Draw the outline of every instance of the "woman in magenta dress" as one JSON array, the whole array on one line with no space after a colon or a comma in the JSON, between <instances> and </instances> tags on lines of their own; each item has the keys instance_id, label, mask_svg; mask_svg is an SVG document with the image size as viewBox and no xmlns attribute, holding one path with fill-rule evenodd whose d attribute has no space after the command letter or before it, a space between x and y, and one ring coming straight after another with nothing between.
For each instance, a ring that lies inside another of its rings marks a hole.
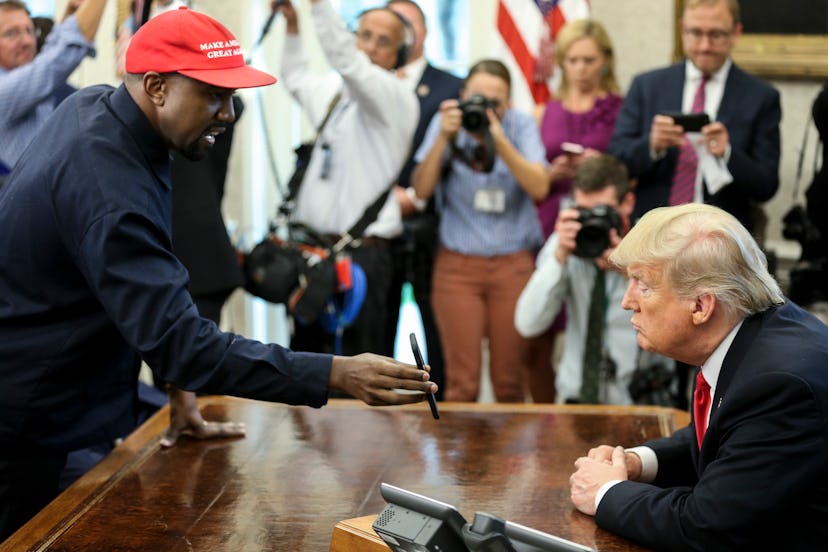
<instances>
[{"instance_id":1,"label":"woman in magenta dress","mask_svg":"<svg viewBox=\"0 0 828 552\"><path fill-rule=\"evenodd\" d=\"M561 79L557 97L536 107L534 113L540 127L548 161L551 187L549 196L537 206L546 238L553 232L561 199L569 195L576 166L586 157L606 151L622 101L615 75L613 49L604 27L594 20L583 19L574 21L566 25L559 31L555 46L556 63L561 70ZM581 154L564 151L564 143L574 144L584 149Z\"/></svg>"},{"instance_id":2,"label":"woman in magenta dress","mask_svg":"<svg viewBox=\"0 0 828 552\"><path fill-rule=\"evenodd\" d=\"M561 69L561 79L556 98L535 107L534 114L539 125L549 164L550 194L536 205L545 240L553 232L562 199L569 196L575 170L583 159L606 151L622 101L615 75L613 48L608 35L602 25L594 20L584 19L570 22L559 31L555 44L556 65ZM562 311L546 334L534 339L530 348L529 390L535 402L553 402L555 397L554 374L550 360L556 336L561 333L565 324L565 317Z\"/></svg>"}]
</instances>

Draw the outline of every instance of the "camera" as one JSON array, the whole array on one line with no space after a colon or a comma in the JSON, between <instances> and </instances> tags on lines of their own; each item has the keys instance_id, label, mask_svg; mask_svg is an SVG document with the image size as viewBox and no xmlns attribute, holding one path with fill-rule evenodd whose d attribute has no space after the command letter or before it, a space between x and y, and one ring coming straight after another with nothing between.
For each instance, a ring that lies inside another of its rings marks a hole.
<instances>
[{"instance_id":1,"label":"camera","mask_svg":"<svg viewBox=\"0 0 828 552\"><path fill-rule=\"evenodd\" d=\"M821 233L818 228L809 217L804 207L800 205L795 205L786 213L783 219L783 237L788 240L794 240L799 242L802 248L802 259L807 260L812 260L817 259L823 256Z\"/></svg>"},{"instance_id":2,"label":"camera","mask_svg":"<svg viewBox=\"0 0 828 552\"><path fill-rule=\"evenodd\" d=\"M480 133L488 129L488 123L487 109L491 108L493 109L497 107L497 102L491 100L480 94L475 94L466 100L460 102L458 107L462 110L462 118L461 123L464 129L473 133Z\"/></svg>"},{"instance_id":3,"label":"camera","mask_svg":"<svg viewBox=\"0 0 828 552\"><path fill-rule=\"evenodd\" d=\"M600 204L592 208L576 207L579 214L578 219L582 226L576 237L576 246L574 255L585 258L595 258L601 255L610 245L610 230L614 228L620 235L622 229L621 218L617 211L608 205Z\"/></svg>"},{"instance_id":4,"label":"camera","mask_svg":"<svg viewBox=\"0 0 828 552\"><path fill-rule=\"evenodd\" d=\"M828 273L828 258L825 253L825 245L820 230L809 217L804 207L800 205L794 205L783 218L783 235L785 239L798 241L801 246L801 256L789 273L790 284L787 294L788 298L797 303L804 306L809 306L817 302L828 300L828 288L825 284Z\"/></svg>"}]
</instances>

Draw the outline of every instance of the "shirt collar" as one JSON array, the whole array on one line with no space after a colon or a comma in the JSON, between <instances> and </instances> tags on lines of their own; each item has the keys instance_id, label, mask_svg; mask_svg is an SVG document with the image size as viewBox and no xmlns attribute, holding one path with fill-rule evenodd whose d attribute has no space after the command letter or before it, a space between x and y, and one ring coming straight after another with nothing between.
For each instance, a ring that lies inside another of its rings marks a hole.
<instances>
[{"instance_id":1,"label":"shirt collar","mask_svg":"<svg viewBox=\"0 0 828 552\"><path fill-rule=\"evenodd\" d=\"M744 318L735 325L710 356L702 365L701 369L705 379L711 387L711 396L713 396L724 359L731 345L743 323Z\"/></svg>"},{"instance_id":2,"label":"shirt collar","mask_svg":"<svg viewBox=\"0 0 828 552\"><path fill-rule=\"evenodd\" d=\"M151 125L149 120L130 95L123 84L111 95L110 103L112 111L117 118L121 120L146 158L158 178L167 188L171 188L170 165L170 152L166 144Z\"/></svg>"},{"instance_id":3,"label":"shirt collar","mask_svg":"<svg viewBox=\"0 0 828 552\"><path fill-rule=\"evenodd\" d=\"M719 70L711 75L707 82L715 82L723 84L726 80L732 65L732 61L731 58L727 58L725 62ZM696 84L700 82L702 78L702 73L688 58L685 62L685 77L686 81Z\"/></svg>"}]
</instances>

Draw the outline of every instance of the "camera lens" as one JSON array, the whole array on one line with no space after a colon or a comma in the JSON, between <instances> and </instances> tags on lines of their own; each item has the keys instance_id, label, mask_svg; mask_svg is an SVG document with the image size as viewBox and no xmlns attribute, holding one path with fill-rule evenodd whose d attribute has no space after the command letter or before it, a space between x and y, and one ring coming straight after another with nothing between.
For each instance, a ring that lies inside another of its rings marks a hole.
<instances>
[{"instance_id":1,"label":"camera lens","mask_svg":"<svg viewBox=\"0 0 828 552\"><path fill-rule=\"evenodd\" d=\"M461 102L459 106L462 112L462 118L461 123L464 129L470 132L478 133L488 128L488 118L486 110L493 105L488 99L481 95L475 94L465 101Z\"/></svg>"},{"instance_id":2,"label":"camera lens","mask_svg":"<svg viewBox=\"0 0 828 552\"><path fill-rule=\"evenodd\" d=\"M471 132L476 132L486 127L488 122L485 118L485 113L482 114L477 111L468 111L463 114L462 125L465 129Z\"/></svg>"},{"instance_id":3,"label":"camera lens","mask_svg":"<svg viewBox=\"0 0 828 552\"><path fill-rule=\"evenodd\" d=\"M595 258L601 255L609 246L609 227L599 222L593 222L583 226L576 236L576 246L575 255L586 258Z\"/></svg>"},{"instance_id":4,"label":"camera lens","mask_svg":"<svg viewBox=\"0 0 828 552\"><path fill-rule=\"evenodd\" d=\"M578 207L579 214L578 221L583 225L576 236L576 246L574 255L585 258L597 258L610 246L610 232L613 227L620 233L621 229L621 221L617 211L606 205L598 205L591 209Z\"/></svg>"}]
</instances>

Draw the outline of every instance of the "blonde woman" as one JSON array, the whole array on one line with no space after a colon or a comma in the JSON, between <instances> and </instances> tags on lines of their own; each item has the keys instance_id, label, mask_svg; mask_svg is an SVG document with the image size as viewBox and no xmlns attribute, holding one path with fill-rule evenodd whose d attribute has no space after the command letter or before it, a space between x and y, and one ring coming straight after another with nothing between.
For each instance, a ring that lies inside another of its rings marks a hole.
<instances>
[{"instance_id":1,"label":"blonde woman","mask_svg":"<svg viewBox=\"0 0 828 552\"><path fill-rule=\"evenodd\" d=\"M555 42L555 59L562 76L556 98L535 107L534 114L539 126L549 164L548 171L550 186L549 194L536 205L545 240L553 233L560 208L561 199L570 194L576 168L586 158L606 151L622 101L615 75L613 48L606 30L599 22L589 19L571 21L561 29ZM554 374L550 360L556 336L562 333L565 325L565 313L562 311L547 333L530 341L527 382L530 394L535 402L553 402L555 398Z\"/></svg>"}]
</instances>

